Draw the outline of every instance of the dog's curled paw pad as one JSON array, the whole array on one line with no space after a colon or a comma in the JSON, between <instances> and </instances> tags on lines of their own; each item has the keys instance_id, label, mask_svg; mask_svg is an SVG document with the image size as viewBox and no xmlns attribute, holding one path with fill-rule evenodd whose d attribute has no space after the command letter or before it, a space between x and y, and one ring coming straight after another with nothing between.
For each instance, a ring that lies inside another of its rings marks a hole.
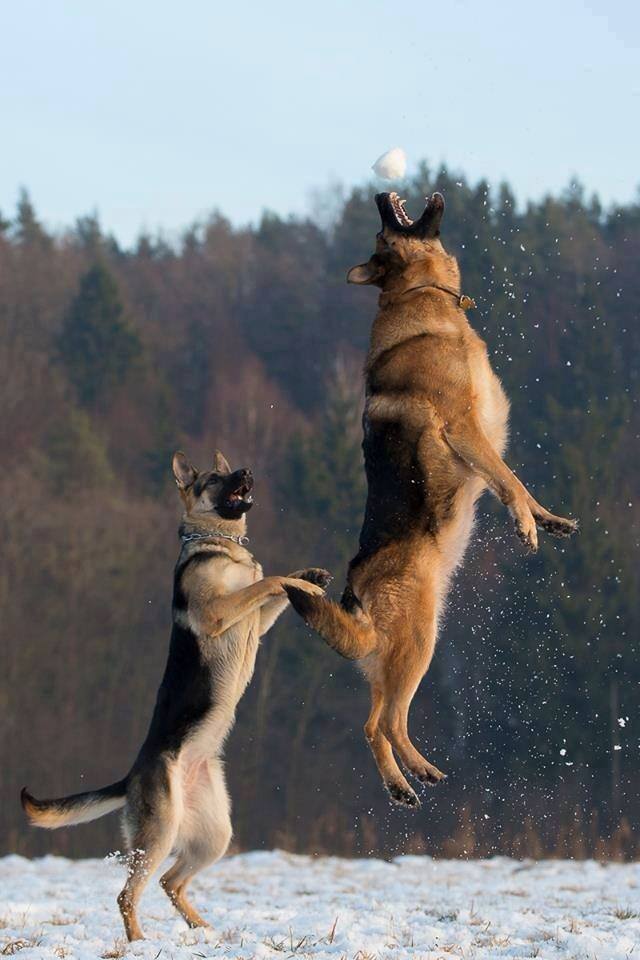
<instances>
[{"instance_id":1,"label":"dog's curled paw pad","mask_svg":"<svg viewBox=\"0 0 640 960\"><path fill-rule=\"evenodd\" d=\"M316 585L325 589L330 584L333 578L330 572L322 568L308 568L301 574L300 578Z\"/></svg>"},{"instance_id":2,"label":"dog's curled paw pad","mask_svg":"<svg viewBox=\"0 0 640 960\"><path fill-rule=\"evenodd\" d=\"M435 768L433 768L426 771L422 771L418 776L419 781L428 785L433 786L447 779L447 775Z\"/></svg>"},{"instance_id":3,"label":"dog's curled paw pad","mask_svg":"<svg viewBox=\"0 0 640 960\"><path fill-rule=\"evenodd\" d=\"M406 788L395 783L387 783L386 786L392 800L395 804L415 810L420 808L421 804L419 798L410 788Z\"/></svg>"},{"instance_id":4,"label":"dog's curled paw pad","mask_svg":"<svg viewBox=\"0 0 640 960\"><path fill-rule=\"evenodd\" d=\"M578 521L562 518L555 518L552 520L545 520L540 524L546 532L556 537L569 537L578 532L579 526Z\"/></svg>"}]
</instances>

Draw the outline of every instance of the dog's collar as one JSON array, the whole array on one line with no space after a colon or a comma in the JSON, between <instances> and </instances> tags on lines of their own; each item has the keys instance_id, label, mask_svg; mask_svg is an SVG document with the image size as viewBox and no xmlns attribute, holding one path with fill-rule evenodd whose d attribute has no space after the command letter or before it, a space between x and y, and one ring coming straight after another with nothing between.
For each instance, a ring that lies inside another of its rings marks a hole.
<instances>
[{"instance_id":1,"label":"dog's collar","mask_svg":"<svg viewBox=\"0 0 640 960\"><path fill-rule=\"evenodd\" d=\"M437 289L450 295L456 300L458 306L463 310L471 309L476 307L476 303L474 299L466 295L459 293L454 289L444 285L433 283L426 283L409 288L398 295L403 298L407 294L424 289Z\"/></svg>"},{"instance_id":2,"label":"dog's collar","mask_svg":"<svg viewBox=\"0 0 640 960\"><path fill-rule=\"evenodd\" d=\"M241 546L247 545L250 541L248 536L237 536L226 534L219 532L212 532L208 533L180 534L181 540L185 543L193 541L213 539L223 539L232 541Z\"/></svg>"}]
</instances>

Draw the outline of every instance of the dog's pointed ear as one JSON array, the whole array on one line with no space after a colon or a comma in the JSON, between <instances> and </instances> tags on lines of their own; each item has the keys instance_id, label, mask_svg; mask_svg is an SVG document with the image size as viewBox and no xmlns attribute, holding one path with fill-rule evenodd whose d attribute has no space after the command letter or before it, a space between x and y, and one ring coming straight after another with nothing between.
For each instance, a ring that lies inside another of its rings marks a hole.
<instances>
[{"instance_id":1,"label":"dog's pointed ear","mask_svg":"<svg viewBox=\"0 0 640 960\"><path fill-rule=\"evenodd\" d=\"M193 484L198 474L197 470L190 464L185 454L181 451L177 451L173 456L172 464L174 476L177 484L180 490L185 490Z\"/></svg>"},{"instance_id":2,"label":"dog's pointed ear","mask_svg":"<svg viewBox=\"0 0 640 960\"><path fill-rule=\"evenodd\" d=\"M218 474L223 475L232 473L229 463L221 452L217 450L214 455L213 466L213 471Z\"/></svg>"},{"instance_id":3,"label":"dog's pointed ear","mask_svg":"<svg viewBox=\"0 0 640 960\"><path fill-rule=\"evenodd\" d=\"M376 283L382 276L384 271L378 260L372 257L368 262L354 266L350 269L347 275L347 282L360 285Z\"/></svg>"}]
</instances>

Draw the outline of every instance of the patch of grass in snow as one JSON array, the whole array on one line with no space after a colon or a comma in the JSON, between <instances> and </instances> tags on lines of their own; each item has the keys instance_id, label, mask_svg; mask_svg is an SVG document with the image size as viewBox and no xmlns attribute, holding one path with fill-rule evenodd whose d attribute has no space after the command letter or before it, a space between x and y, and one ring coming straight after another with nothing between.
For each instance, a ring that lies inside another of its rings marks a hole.
<instances>
[{"instance_id":1,"label":"patch of grass in snow","mask_svg":"<svg viewBox=\"0 0 640 960\"><path fill-rule=\"evenodd\" d=\"M38 947L42 942L42 937L33 937L28 939L24 938L20 938L6 942L4 944L0 949L0 955L5 956L11 956L17 953L21 950L28 948Z\"/></svg>"},{"instance_id":2,"label":"patch of grass in snow","mask_svg":"<svg viewBox=\"0 0 640 960\"><path fill-rule=\"evenodd\" d=\"M494 947L505 948L511 945L511 937L507 935L506 936L500 935L496 935L488 940L488 946Z\"/></svg>"},{"instance_id":3,"label":"patch of grass in snow","mask_svg":"<svg viewBox=\"0 0 640 960\"><path fill-rule=\"evenodd\" d=\"M536 938L545 942L553 940L557 941L558 937L557 931L553 931L546 929L542 929L536 934Z\"/></svg>"},{"instance_id":4,"label":"patch of grass in snow","mask_svg":"<svg viewBox=\"0 0 640 960\"><path fill-rule=\"evenodd\" d=\"M263 941L265 945L278 952L284 952L290 956L294 955L300 951L304 951L308 952L309 948L314 948L322 944L332 944L334 940L336 929L338 922L337 916L332 926L326 935L316 939L312 938L311 935L305 935L300 938L294 936L292 928L289 928L289 936L277 941L274 937L268 937ZM366 960L364 954L362 960Z\"/></svg>"},{"instance_id":5,"label":"patch of grass in snow","mask_svg":"<svg viewBox=\"0 0 640 960\"><path fill-rule=\"evenodd\" d=\"M452 911L438 916L438 922L452 922L458 919L458 911Z\"/></svg>"},{"instance_id":6,"label":"patch of grass in snow","mask_svg":"<svg viewBox=\"0 0 640 960\"><path fill-rule=\"evenodd\" d=\"M241 943L243 939L243 935L244 931L243 928L237 927L229 928L223 930L219 935L217 940L221 943Z\"/></svg>"},{"instance_id":7,"label":"patch of grass in snow","mask_svg":"<svg viewBox=\"0 0 640 960\"><path fill-rule=\"evenodd\" d=\"M100 955L103 960L118 960L126 955L128 944L125 938L119 938L114 942L114 946L109 950Z\"/></svg>"},{"instance_id":8,"label":"patch of grass in snow","mask_svg":"<svg viewBox=\"0 0 640 960\"><path fill-rule=\"evenodd\" d=\"M392 917L390 925L390 931L389 936L392 942L387 945L390 947L398 946L403 947L409 947L413 948L415 944L414 932L408 927L398 927Z\"/></svg>"},{"instance_id":9,"label":"patch of grass in snow","mask_svg":"<svg viewBox=\"0 0 640 960\"><path fill-rule=\"evenodd\" d=\"M289 931L289 936L281 940L277 940L273 937L267 937L263 942L272 949L279 952L283 952L289 954L294 954L305 947L313 945L309 935L305 935L299 939L294 937L291 927Z\"/></svg>"},{"instance_id":10,"label":"patch of grass in snow","mask_svg":"<svg viewBox=\"0 0 640 960\"><path fill-rule=\"evenodd\" d=\"M618 920L640 919L640 913L629 908L618 907L614 910L613 914Z\"/></svg>"}]
</instances>

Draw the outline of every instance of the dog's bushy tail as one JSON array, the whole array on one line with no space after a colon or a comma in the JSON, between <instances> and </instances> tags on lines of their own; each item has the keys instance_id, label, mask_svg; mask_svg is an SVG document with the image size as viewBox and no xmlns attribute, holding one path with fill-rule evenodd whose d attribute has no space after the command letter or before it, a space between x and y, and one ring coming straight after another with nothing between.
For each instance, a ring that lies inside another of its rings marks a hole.
<instances>
[{"instance_id":1,"label":"dog's bushy tail","mask_svg":"<svg viewBox=\"0 0 640 960\"><path fill-rule=\"evenodd\" d=\"M48 829L54 829L62 826L78 824L91 821L114 811L124 806L126 799L126 789L127 783L126 779L97 790L81 793L62 798L39 800L32 796L25 787L21 792L21 800L22 806L31 824Z\"/></svg>"},{"instance_id":2,"label":"dog's bushy tail","mask_svg":"<svg viewBox=\"0 0 640 960\"><path fill-rule=\"evenodd\" d=\"M313 628L331 648L347 659L358 660L365 657L376 648L376 637L374 627L358 620L337 604L325 597L311 595L303 590L285 584L284 588L294 609L301 615L307 625Z\"/></svg>"}]
</instances>

